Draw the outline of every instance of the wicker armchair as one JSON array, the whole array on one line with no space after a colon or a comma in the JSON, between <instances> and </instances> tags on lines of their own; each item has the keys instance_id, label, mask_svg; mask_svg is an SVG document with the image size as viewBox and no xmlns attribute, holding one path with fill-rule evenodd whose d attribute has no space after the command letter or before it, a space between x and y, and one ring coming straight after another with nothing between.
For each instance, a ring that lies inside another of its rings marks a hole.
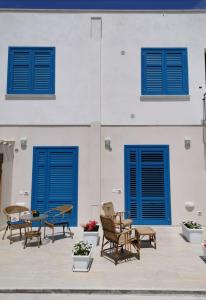
<instances>
[{"instance_id":1,"label":"wicker armchair","mask_svg":"<svg viewBox=\"0 0 206 300\"><path fill-rule=\"evenodd\" d=\"M64 205L53 208L45 213L49 213L49 217L47 221L45 221L44 225L44 239L46 235L46 227L52 229L52 242L54 242L54 228L57 227L63 227L63 234L65 237L65 227L66 227L71 238L73 238L73 234L74 235L71 231L69 224L69 215L72 211L73 207L72 205Z\"/></svg>"},{"instance_id":2,"label":"wicker armchair","mask_svg":"<svg viewBox=\"0 0 206 300\"><path fill-rule=\"evenodd\" d=\"M21 230L24 229L26 233L26 228L30 226L30 223L27 222L23 220L21 220L21 217L22 213L30 211L29 210L27 207L18 205L12 205L3 209L3 211L7 218L7 225L3 236L2 239L3 240L6 234L7 230L10 230L10 245L13 241L12 238L12 234L13 230L19 230L20 232L20 239L22 238L22 234ZM15 219L12 220L12 215L14 216L15 214Z\"/></svg>"},{"instance_id":3,"label":"wicker armchair","mask_svg":"<svg viewBox=\"0 0 206 300\"><path fill-rule=\"evenodd\" d=\"M105 216L111 217L114 221L116 226L120 228L120 232L121 231L126 228L131 228L132 223L132 219L128 218L126 218L124 217L126 216L128 217L128 213L126 211L116 212L115 213L114 207L112 202L105 202L104 204L103 202L102 208Z\"/></svg>"},{"instance_id":4,"label":"wicker armchair","mask_svg":"<svg viewBox=\"0 0 206 300\"><path fill-rule=\"evenodd\" d=\"M115 224L113 220L109 217L103 216L101 215L100 217L102 225L103 232L103 236L101 250L101 256L104 256L113 261L114 261L115 265L120 261L131 258L131 257L135 257L140 260L140 248L139 237L137 231L134 229L129 229L121 232L117 232ZM132 251L132 247L134 248L135 252L134 254Z\"/></svg>"}]
</instances>

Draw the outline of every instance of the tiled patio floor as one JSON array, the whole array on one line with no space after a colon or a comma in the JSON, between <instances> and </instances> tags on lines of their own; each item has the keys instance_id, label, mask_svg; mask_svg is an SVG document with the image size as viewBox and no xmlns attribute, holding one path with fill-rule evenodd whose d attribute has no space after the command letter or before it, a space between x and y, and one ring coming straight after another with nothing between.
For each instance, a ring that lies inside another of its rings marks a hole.
<instances>
[{"instance_id":1,"label":"tiled patio floor","mask_svg":"<svg viewBox=\"0 0 206 300\"><path fill-rule=\"evenodd\" d=\"M206 291L206 263L201 256L202 250L200 245L187 243L182 237L180 227L153 227L157 233L157 249L149 248L141 248L141 261L133 260L116 265L104 258L100 257L100 246L96 247L93 254L94 259L90 271L87 273L72 272L72 259L71 255L73 243L83 238L81 228L72 228L74 235L74 239L68 238L58 238L53 244L49 239L45 240L41 247L29 247L23 250L23 241L16 240L11 246L8 239L0 240L0 289L78 289L125 290L171 290L178 291L182 290L191 291ZM1 231L0 239L3 233Z\"/></svg>"}]
</instances>

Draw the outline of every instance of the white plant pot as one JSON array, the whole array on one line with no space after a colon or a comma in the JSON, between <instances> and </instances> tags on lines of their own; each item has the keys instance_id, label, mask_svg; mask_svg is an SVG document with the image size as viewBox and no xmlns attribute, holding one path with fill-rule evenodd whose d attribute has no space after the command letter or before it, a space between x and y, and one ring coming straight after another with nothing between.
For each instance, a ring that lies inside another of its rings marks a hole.
<instances>
[{"instance_id":1,"label":"white plant pot","mask_svg":"<svg viewBox=\"0 0 206 300\"><path fill-rule=\"evenodd\" d=\"M92 260L91 255L92 257L92 248L88 256L85 255L85 256L76 255L72 254L73 262L73 271L85 272L89 271Z\"/></svg>"},{"instance_id":2,"label":"white plant pot","mask_svg":"<svg viewBox=\"0 0 206 300\"><path fill-rule=\"evenodd\" d=\"M205 260L206 258L206 246L205 248L204 244L202 244L203 256Z\"/></svg>"},{"instance_id":3,"label":"white plant pot","mask_svg":"<svg viewBox=\"0 0 206 300\"><path fill-rule=\"evenodd\" d=\"M203 229L191 229L184 225L184 223L182 223L182 233L183 235L189 242L194 243L201 243L203 238Z\"/></svg>"},{"instance_id":4,"label":"white plant pot","mask_svg":"<svg viewBox=\"0 0 206 300\"><path fill-rule=\"evenodd\" d=\"M97 231L84 231L83 234L84 241L88 243L94 245L92 246L96 246L98 245L99 237L99 232Z\"/></svg>"}]
</instances>

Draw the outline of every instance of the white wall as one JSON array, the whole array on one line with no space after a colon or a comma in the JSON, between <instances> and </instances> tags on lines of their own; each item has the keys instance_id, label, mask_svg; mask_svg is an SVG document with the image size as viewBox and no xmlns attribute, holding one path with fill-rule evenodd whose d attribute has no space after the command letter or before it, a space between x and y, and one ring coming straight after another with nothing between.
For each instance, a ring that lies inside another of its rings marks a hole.
<instances>
[{"instance_id":1,"label":"white wall","mask_svg":"<svg viewBox=\"0 0 206 300\"><path fill-rule=\"evenodd\" d=\"M196 219L205 225L206 204L204 199L206 175L202 137L202 128L199 126L202 118L202 97L205 90L205 67L204 54L206 42L206 36L204 32L205 13L169 13L165 14L155 13L108 13L36 12L4 12L0 11L0 34L1 38L0 49L1 64L0 87L0 138L16 140L14 158L9 168L11 180L4 199L9 202L9 191L11 192L10 203L24 202L29 206L31 201L32 155L33 146L79 146L79 209L78 222L81 223L98 214L98 205L102 201L113 200L116 208L124 208L124 155L123 150L125 144L170 144L170 154L172 221L174 225L185 219ZM31 99L19 100L6 100L7 60L9 46L56 46L56 100ZM140 101L141 77L140 65L141 61L140 53L141 47L188 47L190 101ZM104 149L104 137L111 137L113 150L109 152ZM196 206L192 214L187 212L184 205L186 201L194 201ZM19 142L21 137L28 137L28 150L21 150ZM184 150L184 137L191 137L192 145L191 150ZM122 194L112 194L112 188L121 188ZM29 196L21 195L23 191L29 191ZM197 216L197 210L202 211L202 217ZM97 21L92 17L101 17ZM102 147L100 151L100 135ZM101 129L100 124L106 126Z\"/></svg>"},{"instance_id":2,"label":"white wall","mask_svg":"<svg viewBox=\"0 0 206 300\"><path fill-rule=\"evenodd\" d=\"M34 146L79 146L78 177L78 223L80 224L86 222L91 218L97 215L97 201L99 204L100 194L99 188L100 182L100 172L99 168L100 160L100 137L98 124L91 127L86 126L82 127L13 127L0 127L0 136L12 136L16 142L13 151L14 155L11 161L4 159L3 167L2 198L2 208L11 204L12 203L21 203L31 208L32 171L33 151ZM21 137L27 137L28 145L26 150L22 150L20 146L20 141ZM12 163L13 169L10 168L10 162ZM24 195L24 192L28 192L28 195ZM9 198L8 195L8 191L10 191Z\"/></svg>"},{"instance_id":3,"label":"white wall","mask_svg":"<svg viewBox=\"0 0 206 300\"><path fill-rule=\"evenodd\" d=\"M90 15L85 15L67 14L61 13L57 14L49 13L4 13L0 12L0 34L1 38L0 53L2 64L1 70L0 91L1 106L0 119L1 124L90 124L91 122L99 120L99 81L100 75L99 42L91 38L91 19ZM8 46L52 46L56 47L56 100L5 100L7 80L7 66Z\"/></svg>"},{"instance_id":4,"label":"white wall","mask_svg":"<svg viewBox=\"0 0 206 300\"><path fill-rule=\"evenodd\" d=\"M15 139L14 156L12 160L4 160L3 171L3 189L2 198L3 202L2 207L6 206L12 203L23 203L30 208L31 202L32 172L33 146L79 146L78 192L78 224L84 223L90 219L97 219L99 215L101 202L112 200L117 211L125 208L124 197L124 145L135 145L169 144L170 159L170 177L172 220L172 225L177 225L183 220L192 219L206 225L206 203L205 199L206 195L206 171L205 166L206 158L202 138L202 128L198 126L124 126L126 127L119 126L113 127L108 126L100 128L99 124L92 124L92 127L87 126L81 127L70 126L48 127L44 126L32 127L25 126L19 127L0 127L0 135L5 134ZM23 136L28 138L28 146L26 150L22 150L20 146L20 138ZM195 202L195 210L189 213L185 208L185 202L190 201ZM112 151L105 150L105 138L111 138L111 143ZM184 144L185 137L191 138L191 148L186 150ZM113 189L121 189L121 194L113 193ZM29 191L29 195L22 195L25 191ZM201 211L202 216L198 216L198 211Z\"/></svg>"},{"instance_id":5,"label":"white wall","mask_svg":"<svg viewBox=\"0 0 206 300\"><path fill-rule=\"evenodd\" d=\"M121 210L125 207L124 202L124 145L146 145L165 144L169 145L170 165L170 178L171 200L172 224L177 225L184 220L195 220L206 225L206 177L204 149L202 139L202 128L197 126L193 127L186 126L176 127L171 126L165 127L102 127L102 157L101 180L102 185L101 188L102 193L101 197L102 201L107 201L112 200L116 209ZM112 152L105 150L104 145L104 137L111 137ZM195 203L195 208L192 212L188 212L185 208L185 202L190 201ZM184 137L191 137L191 148L186 150L184 146ZM121 189L121 194L113 193L112 189ZM202 211L202 216L198 216L198 211Z\"/></svg>"},{"instance_id":6,"label":"white wall","mask_svg":"<svg viewBox=\"0 0 206 300\"><path fill-rule=\"evenodd\" d=\"M202 117L202 96L205 89L205 70L204 53L206 45L206 36L204 31L205 13L169 13L165 14L157 13L101 13L43 12L4 12L0 11L0 34L1 38L0 51L1 62L0 99L1 104L0 117L0 124L89 124L95 121L100 121L104 124L133 125L200 124ZM7 66L8 46L56 46L56 100L5 100L7 73ZM140 63L140 47L188 47L190 101L140 101L141 76ZM102 18L102 35L94 34L95 30L101 30L99 25L94 31L95 22L92 23L91 18L97 16ZM121 55L121 51L125 51L125 55ZM135 117L131 118L132 113Z\"/></svg>"},{"instance_id":7,"label":"white wall","mask_svg":"<svg viewBox=\"0 0 206 300\"><path fill-rule=\"evenodd\" d=\"M166 124L199 124L202 117L202 96L205 89L205 74L204 51L206 43L206 37L203 28L205 21L205 14L200 14L176 13L163 14L155 13L151 14L141 13L105 15L103 19L103 28L102 67L102 119L104 124L130 124L132 125L137 124L146 125L151 124L155 125ZM189 90L191 97L191 101L152 101L148 102L140 101L141 89L141 47L188 47L189 76ZM131 114L135 114L135 118L131 119ZM121 55L121 51L125 51L125 55ZM198 87L203 86L203 90Z\"/></svg>"}]
</instances>

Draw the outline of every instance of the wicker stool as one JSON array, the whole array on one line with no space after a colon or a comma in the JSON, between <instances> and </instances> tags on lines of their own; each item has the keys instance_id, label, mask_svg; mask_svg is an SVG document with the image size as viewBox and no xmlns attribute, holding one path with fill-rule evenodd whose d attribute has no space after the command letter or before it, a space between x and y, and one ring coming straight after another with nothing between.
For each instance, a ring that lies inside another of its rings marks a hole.
<instances>
[{"instance_id":1,"label":"wicker stool","mask_svg":"<svg viewBox=\"0 0 206 300\"><path fill-rule=\"evenodd\" d=\"M25 234L25 238L24 249L26 248L28 243L27 244L28 239L30 240L35 237L36 238L38 239L38 247L40 247L41 241L41 231L39 230L29 230L31 231L27 231Z\"/></svg>"},{"instance_id":2,"label":"wicker stool","mask_svg":"<svg viewBox=\"0 0 206 300\"><path fill-rule=\"evenodd\" d=\"M155 250L156 248L156 233L152 228L148 227L139 227L137 228L136 229L137 233L139 236L140 241L145 237L143 236L148 236L149 239L148 239L150 243L154 248Z\"/></svg>"}]
</instances>

